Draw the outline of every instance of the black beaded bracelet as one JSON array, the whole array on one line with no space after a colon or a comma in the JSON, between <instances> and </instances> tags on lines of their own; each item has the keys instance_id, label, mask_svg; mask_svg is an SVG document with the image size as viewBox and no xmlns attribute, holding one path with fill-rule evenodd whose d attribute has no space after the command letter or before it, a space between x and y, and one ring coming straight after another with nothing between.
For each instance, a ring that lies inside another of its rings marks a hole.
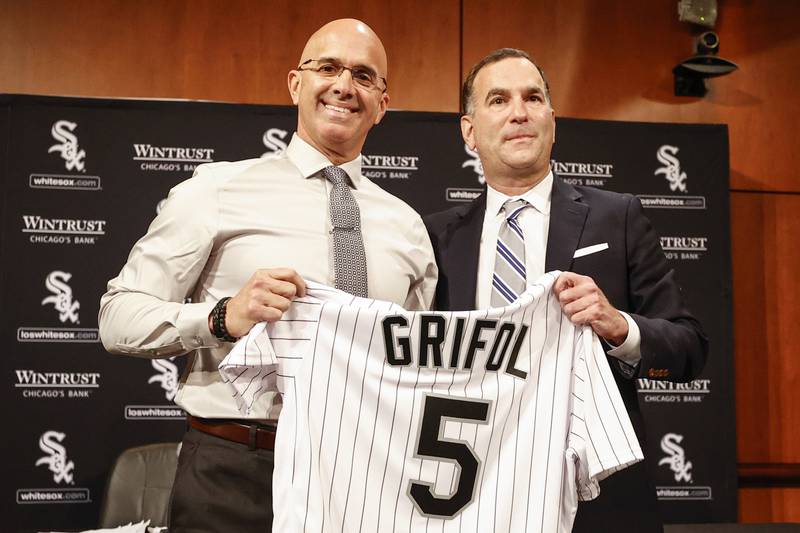
<instances>
[{"instance_id":1,"label":"black beaded bracelet","mask_svg":"<svg viewBox=\"0 0 800 533\"><path fill-rule=\"evenodd\" d=\"M217 302L211 313L212 331L215 337L226 342L236 342L238 338L231 336L226 327L225 321L227 304L231 297L224 297Z\"/></svg>"}]
</instances>

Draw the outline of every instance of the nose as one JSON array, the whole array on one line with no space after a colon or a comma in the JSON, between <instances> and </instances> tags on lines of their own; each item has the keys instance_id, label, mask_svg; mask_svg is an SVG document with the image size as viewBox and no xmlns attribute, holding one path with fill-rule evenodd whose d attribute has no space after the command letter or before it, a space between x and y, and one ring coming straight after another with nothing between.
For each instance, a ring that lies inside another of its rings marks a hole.
<instances>
[{"instance_id":1,"label":"nose","mask_svg":"<svg viewBox=\"0 0 800 533\"><path fill-rule=\"evenodd\" d=\"M518 123L528 121L528 116L527 109L525 105L525 101L521 98L513 98L510 110L510 119L514 122Z\"/></svg>"},{"instance_id":2,"label":"nose","mask_svg":"<svg viewBox=\"0 0 800 533\"><path fill-rule=\"evenodd\" d=\"M351 71L346 68L333 80L333 87L334 93L341 96L345 96L354 94L355 90L354 84Z\"/></svg>"}]
</instances>

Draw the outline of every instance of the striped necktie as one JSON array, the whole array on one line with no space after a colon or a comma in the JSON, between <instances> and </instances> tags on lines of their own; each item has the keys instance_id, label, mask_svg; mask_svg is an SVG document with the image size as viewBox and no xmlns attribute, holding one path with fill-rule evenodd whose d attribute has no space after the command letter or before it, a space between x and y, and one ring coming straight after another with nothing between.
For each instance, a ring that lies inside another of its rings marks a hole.
<instances>
[{"instance_id":1,"label":"striped necktie","mask_svg":"<svg viewBox=\"0 0 800 533\"><path fill-rule=\"evenodd\" d=\"M335 166L328 166L322 170L324 176L333 184L329 198L329 208L332 227L332 235L335 287L351 294L362 297L367 297L368 293L367 271L365 253L360 226L360 213L358 205L350 189L348 174L340 168Z\"/></svg>"},{"instance_id":2,"label":"striped necktie","mask_svg":"<svg viewBox=\"0 0 800 533\"><path fill-rule=\"evenodd\" d=\"M530 206L527 201L520 199L515 200L507 200L502 207L505 217L498 234L495 267L492 282L492 290L490 303L492 307L503 307L515 301L526 289L525 249L523 232L517 220L518 215L526 208Z\"/></svg>"}]
</instances>

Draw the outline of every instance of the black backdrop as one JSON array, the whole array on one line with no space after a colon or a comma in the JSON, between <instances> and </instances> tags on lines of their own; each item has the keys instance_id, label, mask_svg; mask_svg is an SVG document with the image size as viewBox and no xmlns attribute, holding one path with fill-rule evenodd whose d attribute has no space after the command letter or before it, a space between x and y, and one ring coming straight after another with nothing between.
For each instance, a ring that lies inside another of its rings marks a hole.
<instances>
[{"instance_id":1,"label":"black backdrop","mask_svg":"<svg viewBox=\"0 0 800 533\"><path fill-rule=\"evenodd\" d=\"M294 130L297 116L291 107L168 101L112 100L0 95L0 175L2 192L0 347L3 351L2 402L6 429L2 445L3 468L0 512L5 526L16 530L94 528L107 473L117 453L130 446L179 439L184 428L183 412L172 403L182 359L150 360L108 355L97 339L97 310L107 280L117 275L134 241L143 234L169 188L188 177L201 162L253 158L285 148ZM710 360L701 378L685 385L639 379L639 396L648 424L647 458L655 479L666 522L736 521L737 511L733 382L727 128L722 125L686 125L558 119L553 167L570 182L638 194L662 239L662 245L711 341ZM455 114L392 111L371 134L364 149L364 174L425 214L468 200L481 191L483 180L478 158L463 146Z\"/></svg>"}]
</instances>

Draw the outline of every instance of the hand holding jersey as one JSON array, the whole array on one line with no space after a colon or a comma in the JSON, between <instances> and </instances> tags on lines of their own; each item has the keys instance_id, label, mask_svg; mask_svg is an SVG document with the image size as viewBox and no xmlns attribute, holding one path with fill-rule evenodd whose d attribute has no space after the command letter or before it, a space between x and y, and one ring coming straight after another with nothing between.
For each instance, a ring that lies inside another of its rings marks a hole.
<instances>
[{"instance_id":1,"label":"hand holding jersey","mask_svg":"<svg viewBox=\"0 0 800 533\"><path fill-rule=\"evenodd\" d=\"M234 348L219 368L243 414L267 409L259 400L268 389L282 392L283 406L276 442L275 496L275 530L297 531L303 524L317 531L377 531L416 530L432 524L437 530L569 532L579 500L597 497L599 480L643 457L597 336L587 327L577 328L566 319L552 290L557 272L540 277L515 303L503 308L461 312L408 312L393 304L357 297L311 283L306 297L296 299L279 322L257 324Z\"/></svg>"},{"instance_id":2,"label":"hand holding jersey","mask_svg":"<svg viewBox=\"0 0 800 533\"><path fill-rule=\"evenodd\" d=\"M226 328L231 335L238 338L246 335L253 325L259 322L273 322L279 319L288 308L294 296L304 297L306 288L305 283L296 271L286 268L258 269L243 287L227 302L226 319Z\"/></svg>"},{"instance_id":3,"label":"hand holding jersey","mask_svg":"<svg viewBox=\"0 0 800 533\"><path fill-rule=\"evenodd\" d=\"M563 311L575 325L589 325L596 334L617 347L624 342L628 335L629 328L627 322L621 313L611 305L603 292L591 277L569 272L565 272L560 275L555 284L553 290L561 303Z\"/></svg>"}]
</instances>

